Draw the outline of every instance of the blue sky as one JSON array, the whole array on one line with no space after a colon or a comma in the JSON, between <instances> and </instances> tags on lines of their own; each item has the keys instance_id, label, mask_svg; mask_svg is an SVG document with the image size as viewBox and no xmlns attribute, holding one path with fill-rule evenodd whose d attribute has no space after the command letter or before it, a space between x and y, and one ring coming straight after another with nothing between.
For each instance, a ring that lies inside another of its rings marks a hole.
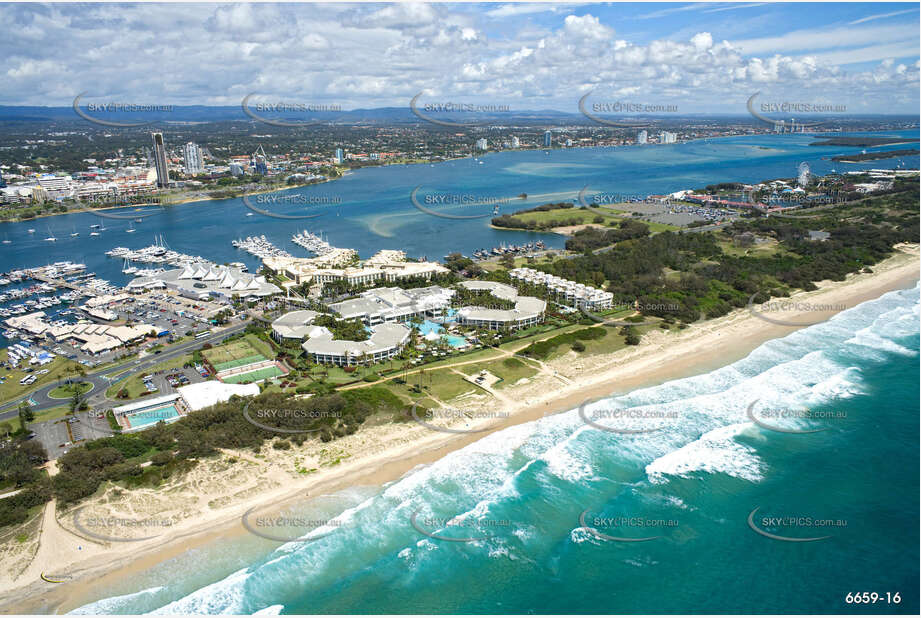
<instances>
[{"instance_id":1,"label":"blue sky","mask_svg":"<svg viewBox=\"0 0 921 618\"><path fill-rule=\"evenodd\" d=\"M344 108L404 105L420 91L430 100L511 105L515 109L573 109L580 95L590 92L600 100L673 105L686 112L743 112L747 97L760 91L764 100L818 103L841 106L854 113L918 113L919 103L919 3L520 3L416 4L186 4L0 5L6 35L0 41L3 83L0 104L69 105L78 92L90 91L97 100L138 103L235 104L252 91L274 101L337 104Z\"/></svg>"}]
</instances>

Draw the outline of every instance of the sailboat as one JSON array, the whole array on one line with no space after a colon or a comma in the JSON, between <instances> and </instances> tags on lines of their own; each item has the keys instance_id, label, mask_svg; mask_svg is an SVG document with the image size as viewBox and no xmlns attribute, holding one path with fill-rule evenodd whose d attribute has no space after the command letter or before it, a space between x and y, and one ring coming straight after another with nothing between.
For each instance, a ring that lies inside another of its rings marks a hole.
<instances>
[{"instance_id":1,"label":"sailboat","mask_svg":"<svg viewBox=\"0 0 921 618\"><path fill-rule=\"evenodd\" d=\"M11 242L6 236L2 242L2 244L11 244L12 240Z\"/></svg>"},{"instance_id":2,"label":"sailboat","mask_svg":"<svg viewBox=\"0 0 921 618\"><path fill-rule=\"evenodd\" d=\"M129 224L129 227L125 230L127 234L128 233L133 233L136 231L133 226Z\"/></svg>"},{"instance_id":3,"label":"sailboat","mask_svg":"<svg viewBox=\"0 0 921 618\"><path fill-rule=\"evenodd\" d=\"M29 234L33 234L35 233L35 229L33 228L29 228L28 231Z\"/></svg>"},{"instance_id":4,"label":"sailboat","mask_svg":"<svg viewBox=\"0 0 921 618\"><path fill-rule=\"evenodd\" d=\"M77 232L74 224L73 231L70 235L72 237L77 237L79 236L79 232Z\"/></svg>"},{"instance_id":5,"label":"sailboat","mask_svg":"<svg viewBox=\"0 0 921 618\"><path fill-rule=\"evenodd\" d=\"M51 231L49 225L48 229L49 235L48 237L44 239L45 241L54 242L57 240L56 238Z\"/></svg>"},{"instance_id":6,"label":"sailboat","mask_svg":"<svg viewBox=\"0 0 921 618\"><path fill-rule=\"evenodd\" d=\"M125 259L122 272L125 274L133 274L137 272L137 268L131 265L130 259Z\"/></svg>"},{"instance_id":7,"label":"sailboat","mask_svg":"<svg viewBox=\"0 0 921 618\"><path fill-rule=\"evenodd\" d=\"M90 225L90 228L95 229L99 229L100 227L100 225L98 224L94 224Z\"/></svg>"}]
</instances>

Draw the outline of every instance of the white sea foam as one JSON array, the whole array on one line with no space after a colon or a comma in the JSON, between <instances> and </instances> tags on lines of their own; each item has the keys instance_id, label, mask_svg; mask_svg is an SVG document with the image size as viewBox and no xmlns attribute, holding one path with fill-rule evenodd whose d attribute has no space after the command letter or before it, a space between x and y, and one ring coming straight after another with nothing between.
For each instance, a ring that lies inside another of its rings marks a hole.
<instances>
[{"instance_id":1,"label":"white sea foam","mask_svg":"<svg viewBox=\"0 0 921 618\"><path fill-rule=\"evenodd\" d=\"M655 460L646 467L646 472L652 482L657 483L666 482L669 475L687 477L693 472L720 473L754 482L762 479L763 465L752 448L735 441L736 436L750 429L751 425L747 423L739 423L707 432L698 439Z\"/></svg>"},{"instance_id":2,"label":"white sea foam","mask_svg":"<svg viewBox=\"0 0 921 618\"><path fill-rule=\"evenodd\" d=\"M565 485L597 485L612 470L627 476L627 483L653 482L666 492L668 478L702 474L723 474L756 483L767 473L754 444L777 437L747 421L746 408L750 402L793 409L827 404L862 393L861 376L856 366L865 353L899 353L904 343L891 340L917 335L918 287L914 291L893 293L842 313L826 323L801 330L781 340L769 341L743 360L704 375L678 380L609 399L607 405L623 408L645 406L682 410L677 422L654 433L635 435L616 434L585 426L575 410L499 431L408 475L352 510L349 516L356 526L354 533L331 536L309 544L292 544L290 559L298 561L299 570L276 563L240 571L158 610L164 613L226 613L244 610L245 591L258 588L260 596L278 593L272 600L283 601L292 590L304 590L309 581L303 574L361 568L355 556L365 552L372 561L385 553L402 558L409 569L424 568L424 561L440 554L446 545L427 538L413 539L407 517L424 503L432 506L441 516L457 513L474 519L513 508L522 482L534 482L538 462L545 462L547 473L536 480L554 482L556 494L567 495ZM602 543L584 528L574 528L568 536L573 543ZM507 540L522 541L528 513L521 514L522 522ZM504 557L504 546L490 543L479 548ZM291 573L302 573L298 586L291 586ZM115 605L98 611L122 611L125 605ZM890 348L884 351L864 344L868 341ZM747 445L737 438L745 433ZM677 508L685 506L675 497Z\"/></svg>"},{"instance_id":3,"label":"white sea foam","mask_svg":"<svg viewBox=\"0 0 921 618\"><path fill-rule=\"evenodd\" d=\"M67 613L78 615L113 614L129 613L132 602L164 590L165 586L156 586L129 594L106 598L77 608Z\"/></svg>"}]
</instances>

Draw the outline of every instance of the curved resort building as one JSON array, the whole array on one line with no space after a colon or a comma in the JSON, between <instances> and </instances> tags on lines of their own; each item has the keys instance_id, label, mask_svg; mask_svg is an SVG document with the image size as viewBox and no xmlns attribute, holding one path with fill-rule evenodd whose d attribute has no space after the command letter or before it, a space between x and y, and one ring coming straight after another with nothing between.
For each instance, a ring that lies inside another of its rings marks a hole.
<instances>
[{"instance_id":1,"label":"curved resort building","mask_svg":"<svg viewBox=\"0 0 921 618\"><path fill-rule=\"evenodd\" d=\"M320 313L309 310L296 310L285 314L275 320L271 323L272 337L281 344L286 340L295 340L300 341L312 336L315 336L326 330L322 327L312 325L313 322Z\"/></svg>"},{"instance_id":2,"label":"curved resort building","mask_svg":"<svg viewBox=\"0 0 921 618\"><path fill-rule=\"evenodd\" d=\"M390 323L382 323L371 328L370 339L363 341L333 340L333 335L328 329L322 328L323 332L315 335L303 343L301 347L316 363L343 366L377 363L394 357L402 351L411 335L410 329L400 324Z\"/></svg>"},{"instance_id":3,"label":"curved resort building","mask_svg":"<svg viewBox=\"0 0 921 618\"><path fill-rule=\"evenodd\" d=\"M457 322L462 325L493 330L516 330L530 327L543 321L546 306L546 302L535 297L519 296L517 290L513 286L491 281L465 281L457 284L469 290L480 291L486 291L498 298L514 302L515 306L511 309L495 309L471 306L462 308L457 311L456 318Z\"/></svg>"}]
</instances>

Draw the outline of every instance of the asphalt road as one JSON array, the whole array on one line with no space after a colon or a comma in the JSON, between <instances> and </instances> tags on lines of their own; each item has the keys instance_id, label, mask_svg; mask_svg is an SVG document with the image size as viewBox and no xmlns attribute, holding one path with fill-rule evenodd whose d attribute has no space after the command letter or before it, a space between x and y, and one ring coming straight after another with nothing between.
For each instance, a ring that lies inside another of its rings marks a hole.
<instances>
[{"instance_id":1,"label":"asphalt road","mask_svg":"<svg viewBox=\"0 0 921 618\"><path fill-rule=\"evenodd\" d=\"M131 375L182 355L200 347L204 344L218 342L229 336L244 330L251 320L246 320L207 337L178 344L159 354L153 354L142 359L134 359L71 379L92 383L93 388L84 396L91 406L98 405L106 401L105 392L112 383ZM49 397L49 392L67 380L60 380L41 387L30 394L0 406L0 421L15 418L18 414L17 409L20 401L32 400L31 408L36 412L67 404L69 399L56 399Z\"/></svg>"}]
</instances>

